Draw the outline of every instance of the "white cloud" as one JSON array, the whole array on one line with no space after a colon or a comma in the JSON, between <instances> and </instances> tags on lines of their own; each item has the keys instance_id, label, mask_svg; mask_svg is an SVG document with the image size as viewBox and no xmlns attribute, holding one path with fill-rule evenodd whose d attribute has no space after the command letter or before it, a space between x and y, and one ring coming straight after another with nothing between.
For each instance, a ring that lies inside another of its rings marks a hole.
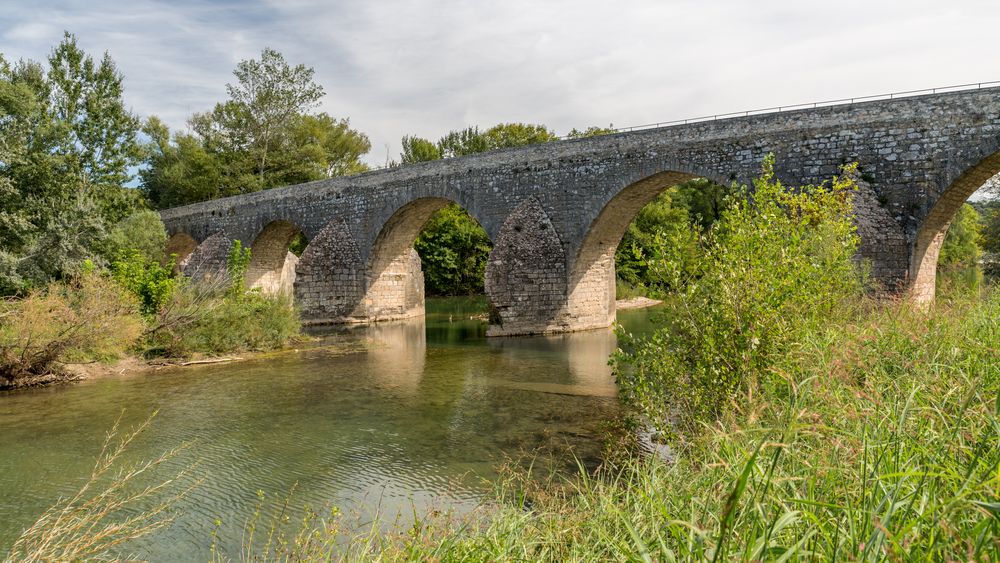
<instances>
[{"instance_id":1,"label":"white cloud","mask_svg":"<svg viewBox=\"0 0 1000 563\"><path fill-rule=\"evenodd\" d=\"M587 0L530 1L383 0L215 2L136 0L126 4L109 0L83 2L42 0L0 11L0 51L8 58L44 58L65 29L75 33L89 52L109 51L126 76L126 99L140 115L157 115L179 128L191 112L204 111L223 98L233 65L271 45L291 60L314 67L327 92L323 110L348 118L373 139L372 163L397 156L399 137L411 133L433 138L455 128L514 120L543 123L562 131L590 125L628 125L763 107L1000 78L994 62L1000 59L1000 44L994 39L1000 16L992 1L868 0L817 1L767 0L621 0L616 3Z\"/></svg>"}]
</instances>

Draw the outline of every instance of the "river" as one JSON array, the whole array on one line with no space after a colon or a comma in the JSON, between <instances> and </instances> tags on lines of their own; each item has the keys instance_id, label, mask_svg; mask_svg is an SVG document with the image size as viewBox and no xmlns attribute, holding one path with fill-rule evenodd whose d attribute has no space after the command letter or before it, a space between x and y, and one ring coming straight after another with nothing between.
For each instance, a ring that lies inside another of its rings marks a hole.
<instances>
[{"instance_id":1,"label":"river","mask_svg":"<svg viewBox=\"0 0 1000 563\"><path fill-rule=\"evenodd\" d=\"M362 523L377 511L388 518L436 508L464 512L488 497L498 462L530 453L558 466L572 467L576 458L591 465L599 459L601 424L618 413L615 386L606 360L616 344L612 332L603 330L555 336L486 339L481 298L428 299L426 319L336 329L298 351L255 360L196 367L165 369L148 374L94 379L73 384L0 394L0 557L21 531L60 497L74 493L88 476L105 435L119 416L128 427L159 411L151 425L128 452L129 459L148 459L183 443L189 443L160 473L166 477L186 467L202 482L176 506L177 518L169 527L130 545L131 553L154 560L206 560L216 519L220 521L219 544L225 553L238 554L244 526L263 491L268 507L288 497L291 506L326 510L335 505ZM650 310L620 311L618 320L631 332L648 331Z\"/></svg>"}]
</instances>

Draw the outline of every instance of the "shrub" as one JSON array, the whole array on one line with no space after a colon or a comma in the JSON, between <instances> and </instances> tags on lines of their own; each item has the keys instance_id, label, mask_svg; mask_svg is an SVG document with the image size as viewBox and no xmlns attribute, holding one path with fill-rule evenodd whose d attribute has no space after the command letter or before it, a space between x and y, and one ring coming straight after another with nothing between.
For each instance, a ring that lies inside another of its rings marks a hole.
<instances>
[{"instance_id":1,"label":"shrub","mask_svg":"<svg viewBox=\"0 0 1000 563\"><path fill-rule=\"evenodd\" d=\"M977 263L981 254L980 241L982 228L980 220L980 216L972 206L967 203L960 207L947 232L941 248L938 263L939 267L957 266L971 266Z\"/></svg>"},{"instance_id":2,"label":"shrub","mask_svg":"<svg viewBox=\"0 0 1000 563\"><path fill-rule=\"evenodd\" d=\"M855 257L858 241L850 214L853 166L829 185L787 190L773 176L773 157L768 157L753 190L730 204L708 235L699 277L670 298L672 316L666 319L666 325L647 339L635 340L622 335L625 351L612 357L622 399L664 430L674 422L675 428L692 429L698 420L710 420L721 414L736 392L749 390L797 338L828 321L845 303L859 294L862 286ZM676 276L675 270L666 263L663 276Z\"/></svg>"},{"instance_id":3,"label":"shrub","mask_svg":"<svg viewBox=\"0 0 1000 563\"><path fill-rule=\"evenodd\" d=\"M229 290L231 295L237 296L243 293L246 288L246 275L251 259L251 249L243 247L240 240L233 240L227 256L227 266L226 271L230 285Z\"/></svg>"},{"instance_id":4,"label":"shrub","mask_svg":"<svg viewBox=\"0 0 1000 563\"><path fill-rule=\"evenodd\" d=\"M5 302L0 309L0 383L12 385L35 376L47 375L55 371L55 363L82 359L101 359L119 357L140 339L144 327L136 300L112 280L94 273L86 273L74 282L50 284L46 289L34 291L22 300Z\"/></svg>"},{"instance_id":5,"label":"shrub","mask_svg":"<svg viewBox=\"0 0 1000 563\"><path fill-rule=\"evenodd\" d=\"M616 252L615 263L617 277L632 287L646 286L663 291L679 288L685 281L696 275L701 257L698 244L700 227L692 221L685 207L673 204L679 190L675 187L662 194L652 202L644 207L628 227Z\"/></svg>"},{"instance_id":6,"label":"shrub","mask_svg":"<svg viewBox=\"0 0 1000 563\"><path fill-rule=\"evenodd\" d=\"M111 268L112 277L122 286L138 298L142 313L147 316L153 316L157 314L168 300L178 284L178 280L173 273L173 262L163 265L157 260L152 259L138 250L131 250L123 253L112 263Z\"/></svg>"},{"instance_id":7,"label":"shrub","mask_svg":"<svg viewBox=\"0 0 1000 563\"><path fill-rule=\"evenodd\" d=\"M124 220L113 229L108 240L106 256L113 260L118 258L122 255L137 253L149 262L162 262L168 236L158 212L146 210L132 215Z\"/></svg>"},{"instance_id":8,"label":"shrub","mask_svg":"<svg viewBox=\"0 0 1000 563\"><path fill-rule=\"evenodd\" d=\"M265 294L252 291L237 295L230 291L198 284L185 284L172 294L171 299L158 316L149 340L150 352L171 357L186 357L196 353L218 354L242 351L270 350L282 347L299 334L300 326L298 316L289 296Z\"/></svg>"}]
</instances>

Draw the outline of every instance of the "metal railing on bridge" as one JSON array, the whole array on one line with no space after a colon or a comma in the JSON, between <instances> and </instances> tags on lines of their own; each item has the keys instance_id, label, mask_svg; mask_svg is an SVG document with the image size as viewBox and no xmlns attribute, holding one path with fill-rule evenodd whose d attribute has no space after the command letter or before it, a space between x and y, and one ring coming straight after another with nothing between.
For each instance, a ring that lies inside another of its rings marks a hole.
<instances>
[{"instance_id":1,"label":"metal railing on bridge","mask_svg":"<svg viewBox=\"0 0 1000 563\"><path fill-rule=\"evenodd\" d=\"M617 133L627 132L723 119L756 115L763 115L798 110L850 104L867 101L888 100L923 95L981 89L985 87L1000 86L1000 81L991 81L905 91L894 92L890 93L805 103L726 113L690 118L673 120L619 128L609 128L610 132ZM579 135L565 135L556 138L561 140L579 138Z\"/></svg>"}]
</instances>

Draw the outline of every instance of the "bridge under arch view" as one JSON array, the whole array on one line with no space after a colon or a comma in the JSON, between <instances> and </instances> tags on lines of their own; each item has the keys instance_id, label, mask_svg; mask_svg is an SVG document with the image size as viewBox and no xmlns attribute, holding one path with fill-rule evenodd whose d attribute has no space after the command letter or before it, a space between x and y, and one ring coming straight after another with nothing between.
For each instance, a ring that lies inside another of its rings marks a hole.
<instances>
[{"instance_id":1,"label":"bridge under arch view","mask_svg":"<svg viewBox=\"0 0 1000 563\"><path fill-rule=\"evenodd\" d=\"M292 290L306 324L379 321L423 315L423 276L413 242L430 216L452 201L462 206L482 225L494 244L486 270L486 292L494 308L489 335L506 335L572 331L609 326L615 319L614 252L628 225L640 209L668 187L693 178L706 178L720 184L749 181L759 173L764 156L775 153L777 176L788 185L816 184L835 175L842 164L858 161L861 180L855 207L863 257L871 261L874 277L919 301L933 300L938 253L951 220L969 196L1000 170L1000 88L978 89L731 118L529 146L370 172L232 197L165 210L161 214L170 236L168 252L177 254L187 275L202 276L223 272L230 243L237 239L253 248L247 282L262 288ZM290 242L301 232L310 241L300 259L288 252Z\"/></svg>"}]
</instances>

